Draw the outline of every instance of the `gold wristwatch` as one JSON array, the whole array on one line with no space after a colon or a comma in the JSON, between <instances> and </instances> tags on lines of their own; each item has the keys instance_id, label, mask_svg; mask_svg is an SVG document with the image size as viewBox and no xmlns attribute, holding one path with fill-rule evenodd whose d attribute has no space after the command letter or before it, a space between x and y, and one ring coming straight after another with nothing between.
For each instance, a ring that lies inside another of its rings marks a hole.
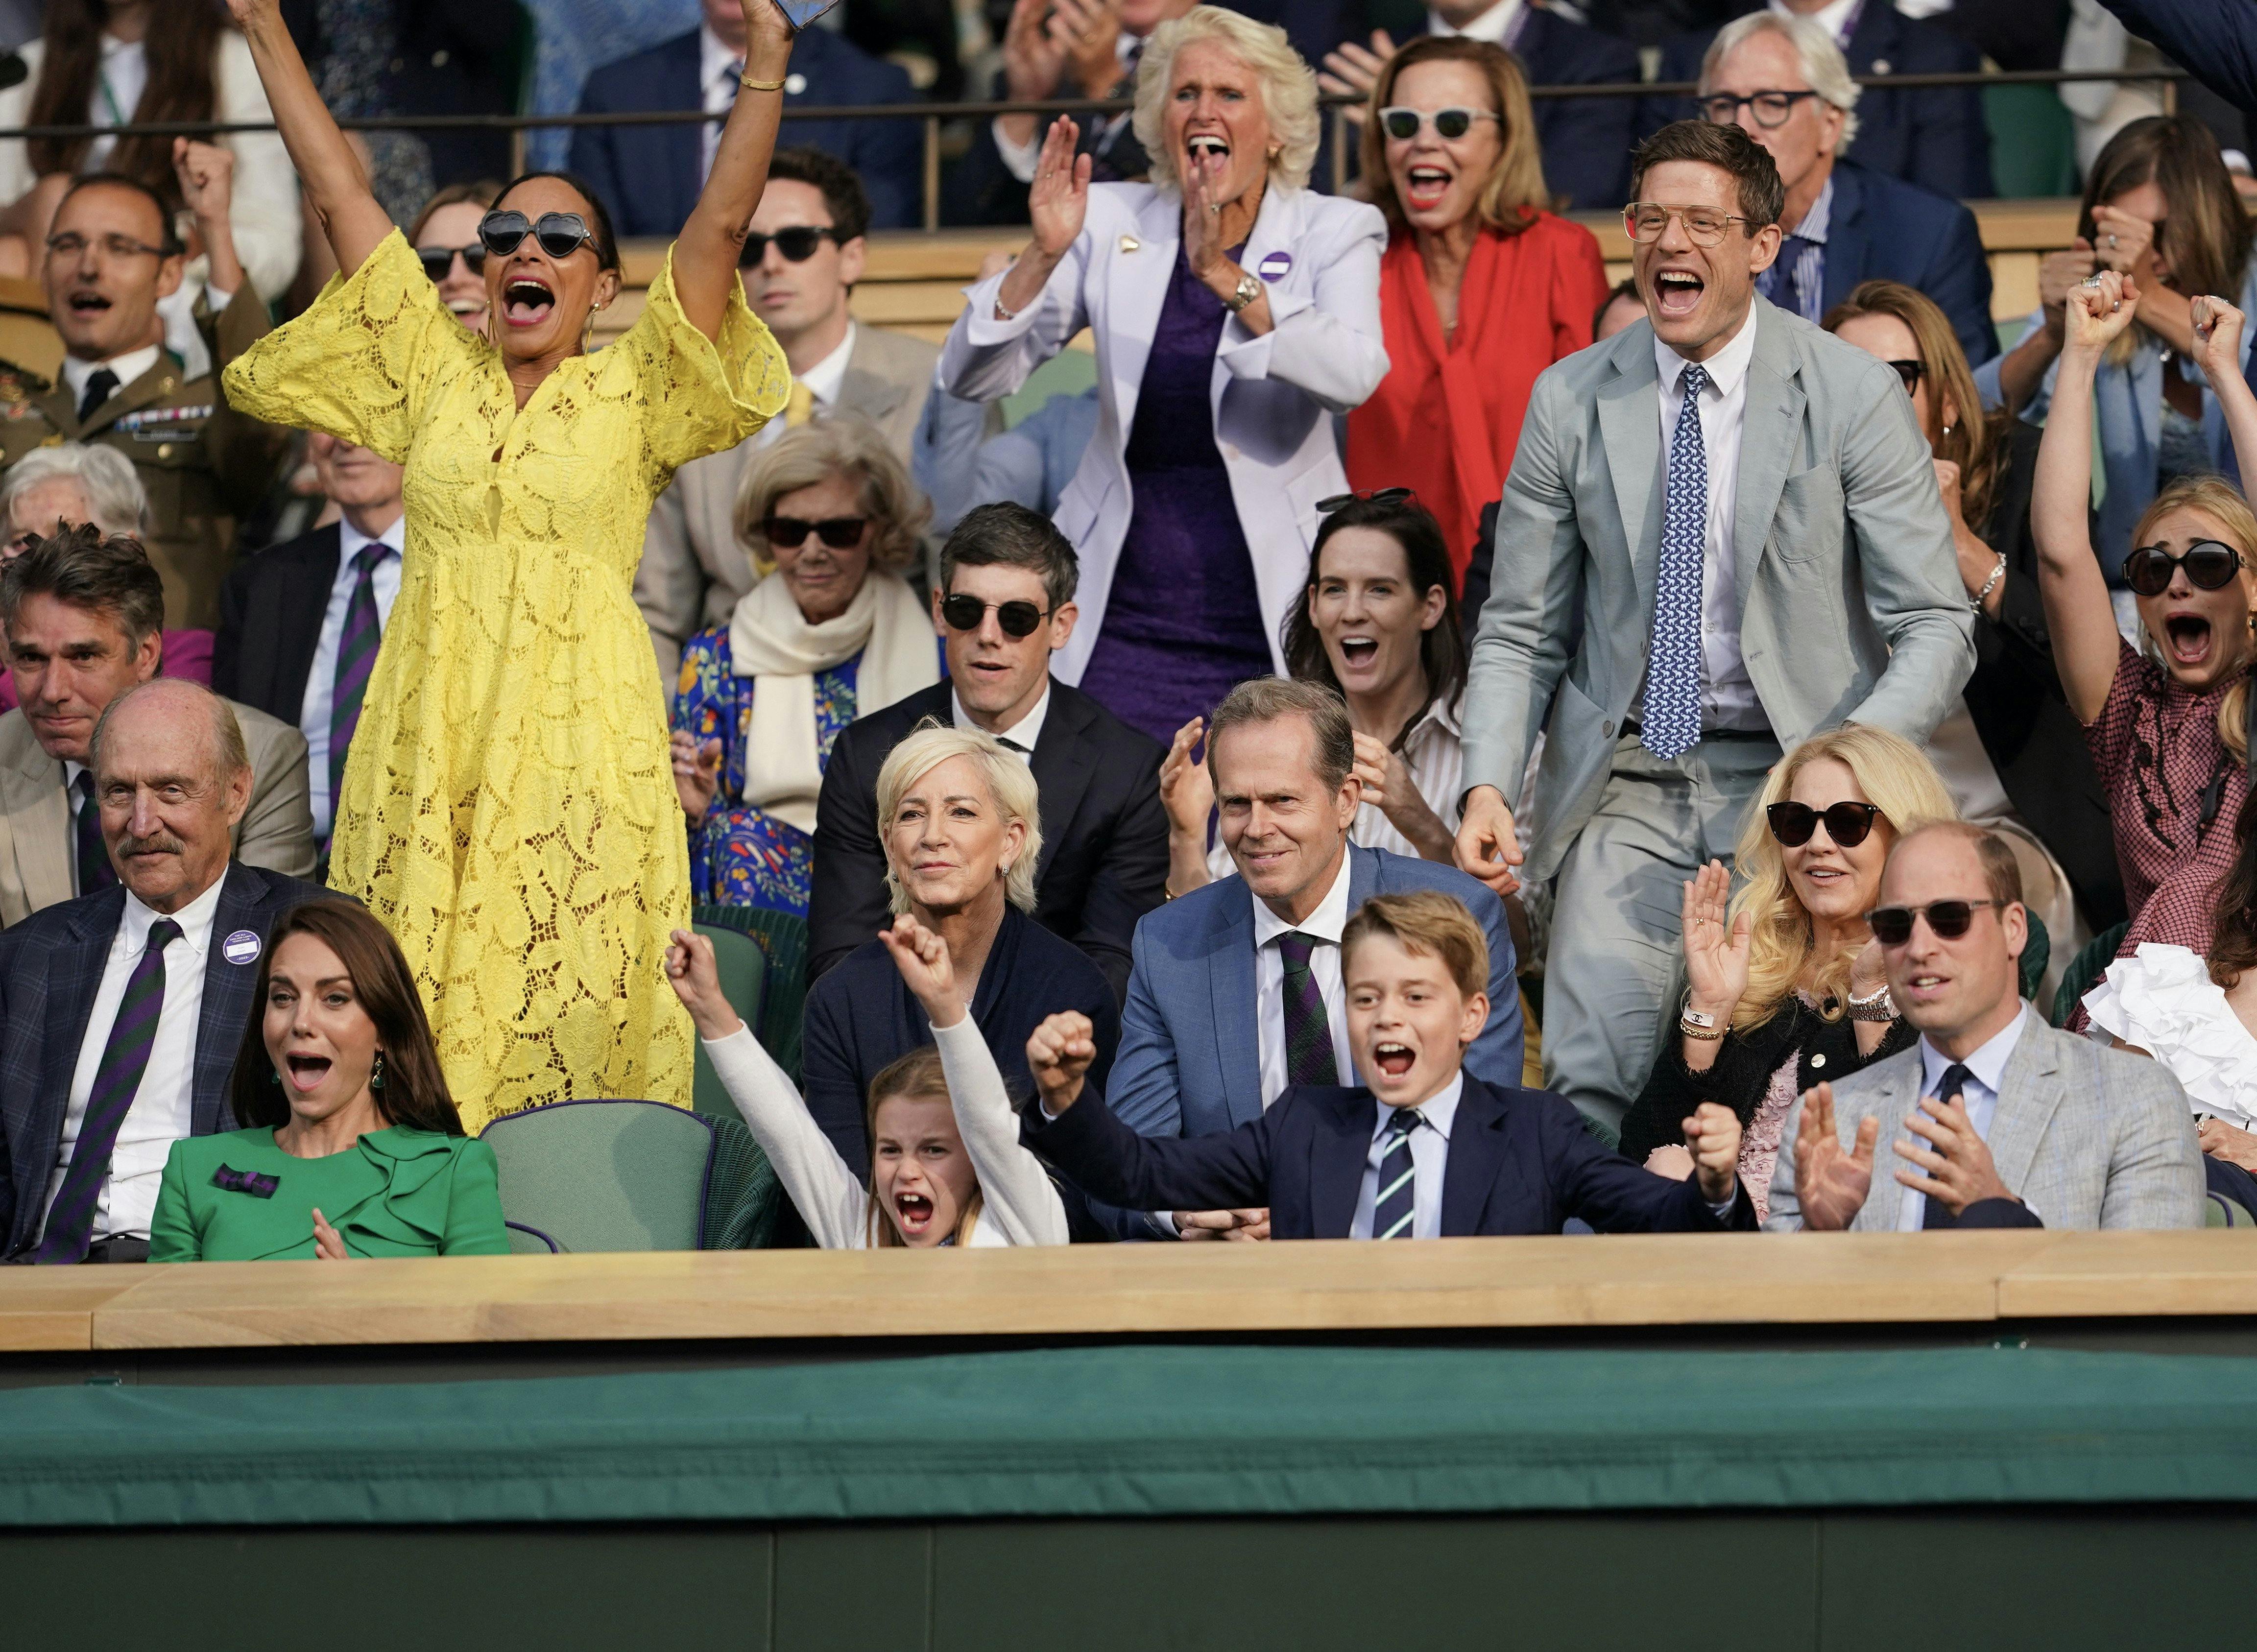
<instances>
[{"instance_id":1,"label":"gold wristwatch","mask_svg":"<svg viewBox=\"0 0 2257 1652\"><path fill-rule=\"evenodd\" d=\"M1242 271L1233 293L1222 300L1232 314L1242 313L1260 297L1263 290L1260 281L1253 272Z\"/></svg>"}]
</instances>

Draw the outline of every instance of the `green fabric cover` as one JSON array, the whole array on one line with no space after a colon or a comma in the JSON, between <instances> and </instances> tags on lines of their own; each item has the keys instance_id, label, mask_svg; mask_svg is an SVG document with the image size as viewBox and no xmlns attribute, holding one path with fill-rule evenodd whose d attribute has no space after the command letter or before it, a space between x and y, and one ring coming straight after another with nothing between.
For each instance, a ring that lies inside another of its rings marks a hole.
<instances>
[{"instance_id":1,"label":"green fabric cover","mask_svg":"<svg viewBox=\"0 0 2257 1652\"><path fill-rule=\"evenodd\" d=\"M2054 1026L2065 1027L2076 1013L2083 997L2099 982L2121 944L2129 923L2120 922L2097 935L2075 955L2066 968L2056 992L2050 1018Z\"/></svg>"},{"instance_id":2,"label":"green fabric cover","mask_svg":"<svg viewBox=\"0 0 2257 1652\"><path fill-rule=\"evenodd\" d=\"M730 928L752 937L767 955L761 1013L754 1030L760 1041L796 1086L801 1083L803 1009L806 994L809 935L808 920L795 914L749 907L715 905L696 907L692 914L697 924Z\"/></svg>"},{"instance_id":3,"label":"green fabric cover","mask_svg":"<svg viewBox=\"0 0 2257 1652\"><path fill-rule=\"evenodd\" d=\"M714 1154L716 1122L687 1111L649 1101L559 1102L496 1119L480 1135L499 1160L504 1218L541 1230L568 1253L697 1249L708 1174Z\"/></svg>"},{"instance_id":4,"label":"green fabric cover","mask_svg":"<svg viewBox=\"0 0 2257 1652\"><path fill-rule=\"evenodd\" d=\"M767 1248L774 1244L777 1221L788 1200L776 1173L747 1126L734 1116L710 1119L714 1130L714 1152L700 1232L700 1249L732 1250Z\"/></svg>"},{"instance_id":5,"label":"green fabric cover","mask_svg":"<svg viewBox=\"0 0 2257 1652\"><path fill-rule=\"evenodd\" d=\"M761 1028L767 964L766 952L754 938L735 928L697 922L695 930L710 940L714 948L717 972L723 995L747 1026ZM693 1110L702 1115L737 1121L739 1116L700 1040L694 1053Z\"/></svg>"},{"instance_id":6,"label":"green fabric cover","mask_svg":"<svg viewBox=\"0 0 2257 1652\"><path fill-rule=\"evenodd\" d=\"M2257 1494L2257 1434L2233 1424L2257 1400L2257 1359L1984 1348L1880 1352L1525 1351L1126 1345L637 1375L451 1383L58 1387L0 1391L0 1525L308 1524L619 1520L867 1521L902 1518L1176 1515L2249 1500Z\"/></svg>"}]
</instances>

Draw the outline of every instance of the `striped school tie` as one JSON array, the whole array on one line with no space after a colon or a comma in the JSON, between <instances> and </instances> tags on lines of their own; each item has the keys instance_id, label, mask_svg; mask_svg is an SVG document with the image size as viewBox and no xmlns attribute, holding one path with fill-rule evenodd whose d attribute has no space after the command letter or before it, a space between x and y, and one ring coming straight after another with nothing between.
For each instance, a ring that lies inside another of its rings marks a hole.
<instances>
[{"instance_id":1,"label":"striped school tie","mask_svg":"<svg viewBox=\"0 0 2257 1652\"><path fill-rule=\"evenodd\" d=\"M1299 931L1289 931L1277 938L1284 965L1284 1020L1287 1082L1289 1085L1336 1086L1339 1083L1330 1023L1321 992L1309 964L1316 939Z\"/></svg>"},{"instance_id":2,"label":"striped school tie","mask_svg":"<svg viewBox=\"0 0 2257 1652\"><path fill-rule=\"evenodd\" d=\"M99 1193L107 1180L117 1137L145 1074L161 1014L166 990L165 948L182 935L181 927L171 918L159 918L151 926L145 950L131 973L97 1068L74 1148L60 1189L49 1210L45 1233L34 1260L40 1264L80 1262L87 1256Z\"/></svg>"},{"instance_id":3,"label":"striped school tie","mask_svg":"<svg viewBox=\"0 0 2257 1652\"><path fill-rule=\"evenodd\" d=\"M1704 368L1687 364L1682 375L1682 402L1668 462L1648 673L1640 742L1658 757L1673 759L1698 744L1701 730L1702 617L1705 533L1709 503L1708 469L1698 405L1701 390L1710 381Z\"/></svg>"},{"instance_id":4,"label":"striped school tie","mask_svg":"<svg viewBox=\"0 0 2257 1652\"><path fill-rule=\"evenodd\" d=\"M1378 1189L1374 1206L1372 1237L1379 1240L1412 1238L1417 1172L1410 1140L1412 1132L1425 1121L1417 1108L1393 1109L1384 1128L1387 1133L1378 1168Z\"/></svg>"},{"instance_id":5,"label":"striped school tie","mask_svg":"<svg viewBox=\"0 0 2257 1652\"><path fill-rule=\"evenodd\" d=\"M103 836L98 801L96 797L91 770L82 770L74 787L78 798L74 808L74 827L79 894L85 895L105 891L117 881Z\"/></svg>"},{"instance_id":6,"label":"striped school tie","mask_svg":"<svg viewBox=\"0 0 2257 1652\"><path fill-rule=\"evenodd\" d=\"M373 582L374 571L393 553L389 546L375 540L362 547L352 559L355 581L349 600L339 646L334 685L329 755L330 819L334 831L349 747L364 705L367 687L382 638Z\"/></svg>"}]
</instances>

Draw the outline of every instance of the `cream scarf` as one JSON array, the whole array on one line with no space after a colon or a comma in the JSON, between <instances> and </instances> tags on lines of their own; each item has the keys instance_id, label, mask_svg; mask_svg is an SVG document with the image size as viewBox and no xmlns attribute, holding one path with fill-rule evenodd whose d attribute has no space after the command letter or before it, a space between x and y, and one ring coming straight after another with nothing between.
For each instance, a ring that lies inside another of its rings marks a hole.
<instances>
[{"instance_id":1,"label":"cream scarf","mask_svg":"<svg viewBox=\"0 0 2257 1652\"><path fill-rule=\"evenodd\" d=\"M765 576L736 606L730 627L732 672L757 681L745 752L744 803L763 809L806 834L814 830L821 777L815 717L813 675L862 653L856 681L856 716L865 716L939 681L937 648L930 616L904 580L874 568L844 614L817 625L805 620L782 577Z\"/></svg>"}]
</instances>

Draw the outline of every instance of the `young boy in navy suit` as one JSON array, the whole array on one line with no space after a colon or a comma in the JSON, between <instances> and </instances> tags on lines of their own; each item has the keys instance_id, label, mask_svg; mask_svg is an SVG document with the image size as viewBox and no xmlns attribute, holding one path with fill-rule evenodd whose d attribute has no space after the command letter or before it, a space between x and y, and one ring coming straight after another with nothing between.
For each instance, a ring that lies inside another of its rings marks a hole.
<instances>
[{"instance_id":1,"label":"young boy in navy suit","mask_svg":"<svg viewBox=\"0 0 2257 1652\"><path fill-rule=\"evenodd\" d=\"M1753 1230L1754 1211L1736 1173L1742 1129L1730 1109L1705 1102L1683 1123L1696 1175L1682 1183L1652 1174L1595 1141L1567 1101L1547 1092L1494 1086L1461 1071L1462 1053L1488 1020L1488 959L1484 932L1460 901L1435 891L1369 898L1344 928L1341 947L1350 1049L1369 1087L1289 1087L1258 1119L1227 1134L1149 1140L1127 1128L1104 1105L1076 1106L1095 1047L1087 1019L1070 1011L1046 1019L1027 1046L1040 1105L1029 1114L1028 1144L1094 1198L1134 1210L1269 1207L1273 1238L1414 1238L1553 1233L1574 1216L1603 1232Z\"/></svg>"}]
</instances>

